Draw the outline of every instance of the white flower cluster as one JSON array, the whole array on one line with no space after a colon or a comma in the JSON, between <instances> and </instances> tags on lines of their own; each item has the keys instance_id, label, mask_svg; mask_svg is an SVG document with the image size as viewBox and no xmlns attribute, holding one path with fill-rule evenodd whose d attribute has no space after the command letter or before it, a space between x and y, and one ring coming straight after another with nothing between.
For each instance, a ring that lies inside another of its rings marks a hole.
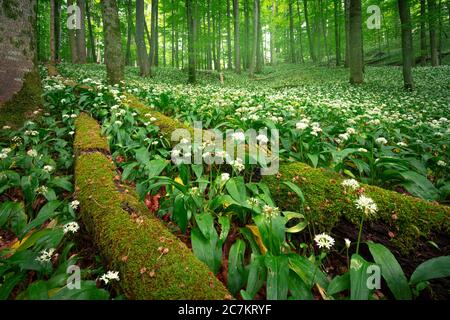
<instances>
[{"instance_id":1,"label":"white flower cluster","mask_svg":"<svg viewBox=\"0 0 450 320\"><path fill-rule=\"evenodd\" d=\"M280 211L278 207L272 207L268 205L264 205L263 209L262 210L264 217L269 221L276 217L280 215Z\"/></svg>"},{"instance_id":2,"label":"white flower cluster","mask_svg":"<svg viewBox=\"0 0 450 320\"><path fill-rule=\"evenodd\" d=\"M341 184L343 187L348 188L354 191L358 190L360 187L360 185L358 181L354 179L345 179Z\"/></svg>"},{"instance_id":3,"label":"white flower cluster","mask_svg":"<svg viewBox=\"0 0 450 320\"><path fill-rule=\"evenodd\" d=\"M314 240L319 248L325 248L329 250L333 246L335 242L334 238L329 235L325 233L321 233L323 234L319 234L314 237Z\"/></svg>"},{"instance_id":4,"label":"white flower cluster","mask_svg":"<svg viewBox=\"0 0 450 320\"><path fill-rule=\"evenodd\" d=\"M69 222L63 226L64 234L66 234L70 232L72 233L76 233L79 229L79 226L77 222Z\"/></svg>"},{"instance_id":5,"label":"white flower cluster","mask_svg":"<svg viewBox=\"0 0 450 320\"><path fill-rule=\"evenodd\" d=\"M378 208L376 204L373 200L373 199L364 195L360 195L360 196L355 202L357 208L361 210L368 216L372 215L378 211Z\"/></svg>"},{"instance_id":6,"label":"white flower cluster","mask_svg":"<svg viewBox=\"0 0 450 320\"><path fill-rule=\"evenodd\" d=\"M77 210L80 204L81 203L77 200L75 200L73 201L68 205L74 210Z\"/></svg>"},{"instance_id":7,"label":"white flower cluster","mask_svg":"<svg viewBox=\"0 0 450 320\"><path fill-rule=\"evenodd\" d=\"M40 251L40 256L36 258L36 260L43 263L45 262L49 262L51 259L55 251L55 249L53 248L49 248L51 249L45 250Z\"/></svg>"},{"instance_id":8,"label":"white flower cluster","mask_svg":"<svg viewBox=\"0 0 450 320\"><path fill-rule=\"evenodd\" d=\"M100 280L107 284L111 281L115 280L116 281L120 281L119 275L119 271L108 271L107 273L102 275L100 278Z\"/></svg>"}]
</instances>

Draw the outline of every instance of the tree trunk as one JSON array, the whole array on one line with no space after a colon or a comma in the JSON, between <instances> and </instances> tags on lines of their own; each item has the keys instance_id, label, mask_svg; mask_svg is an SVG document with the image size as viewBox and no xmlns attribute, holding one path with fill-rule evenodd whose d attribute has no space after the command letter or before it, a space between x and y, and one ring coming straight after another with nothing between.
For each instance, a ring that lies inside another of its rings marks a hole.
<instances>
[{"instance_id":1,"label":"tree trunk","mask_svg":"<svg viewBox=\"0 0 450 320\"><path fill-rule=\"evenodd\" d=\"M221 55L222 47L221 22L221 0L218 0L218 7L217 12L218 16L217 27L217 55L216 53L217 61L216 71L221 71Z\"/></svg>"},{"instance_id":2,"label":"tree trunk","mask_svg":"<svg viewBox=\"0 0 450 320\"><path fill-rule=\"evenodd\" d=\"M55 25L56 7L56 3L54 3L58 0L50 0L50 62L51 64L56 65L56 53L55 48L56 44L55 29Z\"/></svg>"},{"instance_id":3,"label":"tree trunk","mask_svg":"<svg viewBox=\"0 0 450 320\"><path fill-rule=\"evenodd\" d=\"M60 49L61 47L61 9L62 1L60 0L55 0L55 14L54 25L55 31L54 29L55 43L55 59L56 63L59 63L61 59Z\"/></svg>"},{"instance_id":4,"label":"tree trunk","mask_svg":"<svg viewBox=\"0 0 450 320\"><path fill-rule=\"evenodd\" d=\"M156 65L157 45L157 26L156 19L157 21L158 4L158 0L152 0L151 13L151 28L150 49L150 62L151 66L155 66Z\"/></svg>"},{"instance_id":5,"label":"tree trunk","mask_svg":"<svg viewBox=\"0 0 450 320\"><path fill-rule=\"evenodd\" d=\"M85 0L77 0L77 5L79 6L81 15L81 29L77 30L76 33L77 48L78 56L78 63L82 64L86 64L87 60L86 40L85 33L85 10L86 6L85 4Z\"/></svg>"},{"instance_id":6,"label":"tree trunk","mask_svg":"<svg viewBox=\"0 0 450 320\"><path fill-rule=\"evenodd\" d=\"M69 43L71 54L71 62L74 64L78 64L78 59L77 40L77 36L75 26L70 26L73 27L68 30L69 38ZM67 0L67 4L69 8L71 6L74 4L74 0ZM71 14L75 14L75 12L68 12Z\"/></svg>"},{"instance_id":7,"label":"tree trunk","mask_svg":"<svg viewBox=\"0 0 450 320\"><path fill-rule=\"evenodd\" d=\"M341 55L340 42L340 27L339 20L340 16L341 4L340 0L334 0L334 10L335 26L334 24L335 30L335 48L336 66L340 66Z\"/></svg>"},{"instance_id":8,"label":"tree trunk","mask_svg":"<svg viewBox=\"0 0 450 320\"><path fill-rule=\"evenodd\" d=\"M253 17L253 40L252 44L251 57L249 69L249 75L250 77L254 77L256 66L257 61L258 41L258 36L259 32L258 23L259 11L258 13L259 7L258 0L254 0Z\"/></svg>"},{"instance_id":9,"label":"tree trunk","mask_svg":"<svg viewBox=\"0 0 450 320\"><path fill-rule=\"evenodd\" d=\"M252 56L251 50L250 45L251 47L250 30L251 32L250 25L250 5L249 0L244 0L244 5L245 25L245 56L245 62L244 64L246 69L249 69L250 67Z\"/></svg>"},{"instance_id":10,"label":"tree trunk","mask_svg":"<svg viewBox=\"0 0 450 320\"><path fill-rule=\"evenodd\" d=\"M362 33L361 0L350 0L350 5L349 9L350 13L350 52L349 56L350 78L350 83L355 84L359 84L363 83L364 79L363 70L363 58L362 54L363 50L362 45Z\"/></svg>"},{"instance_id":11,"label":"tree trunk","mask_svg":"<svg viewBox=\"0 0 450 320\"><path fill-rule=\"evenodd\" d=\"M227 0L227 47L228 63L227 68L230 70L232 70L232 59L233 61L232 54L231 33L231 13L230 0Z\"/></svg>"},{"instance_id":12,"label":"tree trunk","mask_svg":"<svg viewBox=\"0 0 450 320\"><path fill-rule=\"evenodd\" d=\"M303 63L304 63L303 43L302 38L302 21L301 17L300 4L299 0L296 1L297 7L297 11L299 23L298 34L299 32L299 40L300 58L300 62Z\"/></svg>"},{"instance_id":13,"label":"tree trunk","mask_svg":"<svg viewBox=\"0 0 450 320\"><path fill-rule=\"evenodd\" d=\"M164 10L163 13L163 66L166 67L166 14Z\"/></svg>"},{"instance_id":14,"label":"tree trunk","mask_svg":"<svg viewBox=\"0 0 450 320\"><path fill-rule=\"evenodd\" d=\"M326 24L326 20L325 18L326 14L324 15L323 1L321 0L319 0L320 21L322 32L323 39L324 43L324 47L325 53L327 59L328 65L330 62L329 57L328 46L327 35Z\"/></svg>"},{"instance_id":15,"label":"tree trunk","mask_svg":"<svg viewBox=\"0 0 450 320\"><path fill-rule=\"evenodd\" d=\"M127 39L126 52L125 65L129 66L132 64L131 59L131 45L132 41L133 25L133 19L132 0L128 0L127 3ZM137 9L137 5L136 3L136 7Z\"/></svg>"},{"instance_id":16,"label":"tree trunk","mask_svg":"<svg viewBox=\"0 0 450 320\"><path fill-rule=\"evenodd\" d=\"M136 34L135 38L136 40L137 54L137 58L141 76L146 77L151 75L151 71L150 62L147 51L145 40L145 23L144 0L136 0Z\"/></svg>"},{"instance_id":17,"label":"tree trunk","mask_svg":"<svg viewBox=\"0 0 450 320\"><path fill-rule=\"evenodd\" d=\"M350 4L350 0L344 0L344 4L345 24L345 40L346 38L345 47L345 58L344 67L347 68L349 67L350 46L350 9L349 11Z\"/></svg>"},{"instance_id":18,"label":"tree trunk","mask_svg":"<svg viewBox=\"0 0 450 320\"><path fill-rule=\"evenodd\" d=\"M426 65L427 53L427 45L426 40L427 42L426 35L426 0L420 0L420 40L421 60L421 65Z\"/></svg>"},{"instance_id":19,"label":"tree trunk","mask_svg":"<svg viewBox=\"0 0 450 320\"><path fill-rule=\"evenodd\" d=\"M196 82L196 59L195 54L196 56L195 47L195 31L194 2L195 0L186 0L187 21L188 33L188 81L192 84Z\"/></svg>"},{"instance_id":20,"label":"tree trunk","mask_svg":"<svg viewBox=\"0 0 450 320\"><path fill-rule=\"evenodd\" d=\"M241 74L241 63L240 42L240 33L239 12L239 0L233 0L233 5L234 27L234 43L235 53L234 51L235 57L235 70L237 74Z\"/></svg>"},{"instance_id":21,"label":"tree trunk","mask_svg":"<svg viewBox=\"0 0 450 320\"><path fill-rule=\"evenodd\" d=\"M293 0L289 0L288 6L289 14L289 47L290 57L289 62L294 63L296 62L295 40L294 37L294 22L292 4Z\"/></svg>"},{"instance_id":22,"label":"tree trunk","mask_svg":"<svg viewBox=\"0 0 450 320\"><path fill-rule=\"evenodd\" d=\"M120 24L116 0L101 0L102 15L103 21L104 45L104 58L106 66L108 82L111 84L117 84L123 80L124 80L124 60L122 56L122 48Z\"/></svg>"},{"instance_id":23,"label":"tree trunk","mask_svg":"<svg viewBox=\"0 0 450 320\"><path fill-rule=\"evenodd\" d=\"M412 37L412 29L411 23L409 1L407 0L398 0L398 4L401 23L402 45L403 69L404 87L408 90L413 90L414 88L412 73L413 54Z\"/></svg>"},{"instance_id":24,"label":"tree trunk","mask_svg":"<svg viewBox=\"0 0 450 320\"><path fill-rule=\"evenodd\" d=\"M36 0L16 0L13 5L7 7L4 1L0 9L0 30L2 30L2 35L0 38L0 91L0 121L1 125L7 125L19 127L21 123L30 112L42 106L41 94L42 92L37 63L37 43L36 39L37 31L37 14L35 10L37 9Z\"/></svg>"},{"instance_id":25,"label":"tree trunk","mask_svg":"<svg viewBox=\"0 0 450 320\"><path fill-rule=\"evenodd\" d=\"M430 43L431 59L431 63L433 67L434 67L439 65L438 46L436 34L436 29L437 29L436 25L437 15L436 4L435 0L428 0L428 8L429 30Z\"/></svg>"},{"instance_id":26,"label":"tree trunk","mask_svg":"<svg viewBox=\"0 0 450 320\"><path fill-rule=\"evenodd\" d=\"M306 26L309 44L309 46L310 56L313 62L317 62L315 61L317 60L315 51L314 44L311 32L311 28L310 23L308 11L308 4L307 0L303 0L304 6L304 11Z\"/></svg>"},{"instance_id":27,"label":"tree trunk","mask_svg":"<svg viewBox=\"0 0 450 320\"><path fill-rule=\"evenodd\" d=\"M262 38L261 13L261 9L260 0L258 0L257 3L258 7L257 14L257 27L258 33L257 38L257 42L256 63L256 67L255 72L258 73L262 72L263 57L262 59L263 54L262 43L263 43Z\"/></svg>"},{"instance_id":28,"label":"tree trunk","mask_svg":"<svg viewBox=\"0 0 450 320\"><path fill-rule=\"evenodd\" d=\"M96 63L96 49L95 51L96 44L94 36L91 18L90 7L90 0L87 0L86 3L86 16L88 24L88 29L90 45L90 49L91 49L90 53L92 62Z\"/></svg>"}]
</instances>

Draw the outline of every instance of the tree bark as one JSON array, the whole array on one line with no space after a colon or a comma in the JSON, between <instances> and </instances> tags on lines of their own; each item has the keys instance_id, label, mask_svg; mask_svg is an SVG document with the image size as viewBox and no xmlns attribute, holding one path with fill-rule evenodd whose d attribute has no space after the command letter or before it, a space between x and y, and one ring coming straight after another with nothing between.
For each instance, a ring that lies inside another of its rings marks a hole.
<instances>
[{"instance_id":1,"label":"tree bark","mask_svg":"<svg viewBox=\"0 0 450 320\"><path fill-rule=\"evenodd\" d=\"M85 4L85 0L77 0L77 4L80 9L81 17L81 29L77 30L76 33L77 48L78 56L78 63L81 64L86 64L87 60L86 40L85 33L85 10L86 6Z\"/></svg>"},{"instance_id":2,"label":"tree bark","mask_svg":"<svg viewBox=\"0 0 450 320\"><path fill-rule=\"evenodd\" d=\"M257 0L258 9L257 12L257 40L256 63L256 67L255 72L258 73L262 72L263 59L263 55L262 42L263 44L262 37L261 14L261 9L260 0Z\"/></svg>"},{"instance_id":3,"label":"tree bark","mask_svg":"<svg viewBox=\"0 0 450 320\"><path fill-rule=\"evenodd\" d=\"M436 25L437 15L436 4L435 0L427 0L428 4L428 9L429 29L430 45L431 59L431 63L433 67L437 66L439 65L438 46L436 34L436 29L437 29Z\"/></svg>"},{"instance_id":4,"label":"tree bark","mask_svg":"<svg viewBox=\"0 0 450 320\"><path fill-rule=\"evenodd\" d=\"M58 0L50 0L50 63L54 65L56 65L56 53L55 49L56 45L55 28L56 4L55 2Z\"/></svg>"},{"instance_id":5,"label":"tree bark","mask_svg":"<svg viewBox=\"0 0 450 320\"><path fill-rule=\"evenodd\" d=\"M304 63L303 43L302 38L302 21L301 17L300 4L299 0L296 1L297 7L297 11L299 23L298 34L299 32L299 40L300 58L300 62L303 63Z\"/></svg>"},{"instance_id":6,"label":"tree bark","mask_svg":"<svg viewBox=\"0 0 450 320\"><path fill-rule=\"evenodd\" d=\"M252 57L251 48L250 49L251 44L250 33L251 29L250 24L250 5L249 0L244 0L244 4L245 28L245 58L245 62L244 64L246 69L249 69Z\"/></svg>"},{"instance_id":7,"label":"tree bark","mask_svg":"<svg viewBox=\"0 0 450 320\"><path fill-rule=\"evenodd\" d=\"M308 37L309 45L310 56L313 62L316 62L317 60L315 51L314 44L311 32L311 28L310 23L308 9L308 0L303 0L304 8L305 21L306 25L307 33Z\"/></svg>"},{"instance_id":8,"label":"tree bark","mask_svg":"<svg viewBox=\"0 0 450 320\"><path fill-rule=\"evenodd\" d=\"M350 83L355 84L360 84L364 82L363 67L363 58L362 51L363 53L362 42L362 33L361 0L350 0L349 15L350 13L350 31L349 29L350 37L350 52L349 56L350 78Z\"/></svg>"},{"instance_id":9,"label":"tree bark","mask_svg":"<svg viewBox=\"0 0 450 320\"><path fill-rule=\"evenodd\" d=\"M188 33L188 79L189 83L194 84L196 81L196 68L195 35L195 23L194 10L195 0L186 0L187 23Z\"/></svg>"},{"instance_id":10,"label":"tree bark","mask_svg":"<svg viewBox=\"0 0 450 320\"><path fill-rule=\"evenodd\" d=\"M249 69L249 75L250 77L254 77L256 66L257 61L258 39L259 28L258 27L258 19L259 15L258 8L259 10L258 0L254 0L253 17L253 40L252 44L251 57Z\"/></svg>"},{"instance_id":11,"label":"tree bark","mask_svg":"<svg viewBox=\"0 0 450 320\"><path fill-rule=\"evenodd\" d=\"M293 11L292 4L293 0L287 0L289 1L288 5L289 17L289 47L290 57L289 62L294 63L296 62L295 40L294 35L294 24Z\"/></svg>"},{"instance_id":12,"label":"tree bark","mask_svg":"<svg viewBox=\"0 0 450 320\"><path fill-rule=\"evenodd\" d=\"M147 49L146 46L144 32L145 34L145 23L144 0L136 0L136 34L135 38L136 40L137 54L137 58L141 76L146 77L151 75L151 70L149 57L147 53Z\"/></svg>"},{"instance_id":13,"label":"tree bark","mask_svg":"<svg viewBox=\"0 0 450 320\"><path fill-rule=\"evenodd\" d=\"M71 54L71 62L74 64L78 64L78 56L77 43L77 39L76 30L71 28L71 29L68 30L69 38L69 43ZM74 0L67 0L67 4L69 8L71 6L74 4Z\"/></svg>"},{"instance_id":14,"label":"tree bark","mask_svg":"<svg viewBox=\"0 0 450 320\"><path fill-rule=\"evenodd\" d=\"M217 25L217 52L216 56L217 62L216 69L217 71L221 71L221 58L222 46L222 42L221 27L222 29L221 22L221 0L217 0L218 4L217 14L218 18Z\"/></svg>"},{"instance_id":15,"label":"tree bark","mask_svg":"<svg viewBox=\"0 0 450 320\"><path fill-rule=\"evenodd\" d=\"M133 29L133 15L132 4L132 0L127 0L127 41L126 48L125 65L129 66L132 64L131 59L131 48ZM137 7L137 2L136 4L136 9Z\"/></svg>"},{"instance_id":16,"label":"tree bark","mask_svg":"<svg viewBox=\"0 0 450 320\"><path fill-rule=\"evenodd\" d=\"M228 63L227 67L230 71L233 68L232 63L233 58L232 55L232 51L231 32L231 11L230 0L227 0L227 47Z\"/></svg>"},{"instance_id":17,"label":"tree bark","mask_svg":"<svg viewBox=\"0 0 450 320\"><path fill-rule=\"evenodd\" d=\"M37 33L37 7L36 0L16 0L13 5L9 5L4 2L0 9L0 30L2 30L2 35L0 38L0 67L0 112L2 116L0 119L0 124L19 127L24 119L28 116L30 112L42 106L41 96L42 92L37 63L37 43L36 39Z\"/></svg>"},{"instance_id":18,"label":"tree bark","mask_svg":"<svg viewBox=\"0 0 450 320\"><path fill-rule=\"evenodd\" d=\"M240 33L239 12L239 0L233 0L233 5L234 27L234 43L235 53L234 51L235 57L235 70L237 74L241 74L241 63L240 42Z\"/></svg>"},{"instance_id":19,"label":"tree bark","mask_svg":"<svg viewBox=\"0 0 450 320\"><path fill-rule=\"evenodd\" d=\"M158 0L152 0L151 13L151 28L150 49L150 63L151 67L156 65L157 45L157 26L156 19L157 21L158 4Z\"/></svg>"},{"instance_id":20,"label":"tree bark","mask_svg":"<svg viewBox=\"0 0 450 320\"><path fill-rule=\"evenodd\" d=\"M412 40L412 34L409 1L407 0L398 0L398 5L401 23L402 45L403 69L403 73L404 85L405 89L409 90L413 90L414 86L412 74L413 53Z\"/></svg>"},{"instance_id":21,"label":"tree bark","mask_svg":"<svg viewBox=\"0 0 450 320\"><path fill-rule=\"evenodd\" d=\"M341 55L340 42L340 27L339 20L340 16L341 4L340 0L334 0L334 15L335 23L334 28L335 26L335 48L336 66L340 66Z\"/></svg>"},{"instance_id":22,"label":"tree bark","mask_svg":"<svg viewBox=\"0 0 450 320\"><path fill-rule=\"evenodd\" d=\"M90 53L92 62L96 63L95 62L97 61L96 56L96 43L93 30L91 18L90 5L90 0L87 0L86 3L86 16L88 24L88 29L90 45L90 49L91 49Z\"/></svg>"},{"instance_id":23,"label":"tree bark","mask_svg":"<svg viewBox=\"0 0 450 320\"><path fill-rule=\"evenodd\" d=\"M349 67L350 46L350 9L349 11L350 4L350 0L344 0L344 4L345 24L345 40L346 38L345 45L345 58L344 67L347 68Z\"/></svg>"},{"instance_id":24,"label":"tree bark","mask_svg":"<svg viewBox=\"0 0 450 320\"><path fill-rule=\"evenodd\" d=\"M426 65L427 54L426 31L426 0L420 0L420 40L421 60L421 65Z\"/></svg>"},{"instance_id":25,"label":"tree bark","mask_svg":"<svg viewBox=\"0 0 450 320\"><path fill-rule=\"evenodd\" d=\"M104 45L104 58L106 66L108 82L111 84L117 84L124 80L124 60L122 56L122 47L120 25L117 3L116 0L101 0L102 15L103 21Z\"/></svg>"}]
</instances>

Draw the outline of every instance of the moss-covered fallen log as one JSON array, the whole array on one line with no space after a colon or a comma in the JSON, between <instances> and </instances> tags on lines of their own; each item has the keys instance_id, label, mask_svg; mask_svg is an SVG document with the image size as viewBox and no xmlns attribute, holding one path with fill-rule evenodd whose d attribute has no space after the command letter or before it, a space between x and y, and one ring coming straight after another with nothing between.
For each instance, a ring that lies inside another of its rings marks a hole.
<instances>
[{"instance_id":1,"label":"moss-covered fallen log","mask_svg":"<svg viewBox=\"0 0 450 320\"><path fill-rule=\"evenodd\" d=\"M99 136L100 128L96 121L85 115L81 115L76 122L75 150L76 154L75 183L83 221L88 231L92 234L102 256L106 259L111 270L120 271L120 287L128 299L227 299L229 294L223 285L209 270L206 265L199 261L188 248L169 231L160 220L150 215L144 204L139 201L134 191L127 187L119 184L115 166L108 156L109 150L105 139Z\"/></svg>"}]
</instances>

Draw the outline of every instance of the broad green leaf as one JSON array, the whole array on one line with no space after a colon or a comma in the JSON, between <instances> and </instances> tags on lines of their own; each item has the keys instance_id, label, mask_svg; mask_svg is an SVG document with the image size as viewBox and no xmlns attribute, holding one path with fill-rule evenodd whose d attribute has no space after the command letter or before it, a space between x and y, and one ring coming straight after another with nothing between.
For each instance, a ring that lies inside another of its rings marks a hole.
<instances>
[{"instance_id":1,"label":"broad green leaf","mask_svg":"<svg viewBox=\"0 0 450 320\"><path fill-rule=\"evenodd\" d=\"M387 284L394 296L398 300L411 300L412 296L410 288L406 277L400 265L394 256L386 247L381 244L374 243L370 241L367 244L372 255L375 261L381 268L381 273Z\"/></svg>"},{"instance_id":2,"label":"broad green leaf","mask_svg":"<svg viewBox=\"0 0 450 320\"><path fill-rule=\"evenodd\" d=\"M368 281L369 274L367 273L367 269L370 264L357 254L353 254L351 258L350 267L350 278L351 300L369 300L372 290L368 286Z\"/></svg>"},{"instance_id":3,"label":"broad green leaf","mask_svg":"<svg viewBox=\"0 0 450 320\"><path fill-rule=\"evenodd\" d=\"M290 269L294 271L310 289L317 283L324 289L327 290L329 282L326 275L321 271L319 267L315 265L312 261L302 256L295 254L289 254L289 265Z\"/></svg>"},{"instance_id":4,"label":"broad green leaf","mask_svg":"<svg viewBox=\"0 0 450 320\"><path fill-rule=\"evenodd\" d=\"M330 296L334 295L343 291L350 289L350 274L351 273L347 272L345 274L334 277L333 279L328 286L327 293Z\"/></svg>"},{"instance_id":5,"label":"broad green leaf","mask_svg":"<svg viewBox=\"0 0 450 320\"><path fill-rule=\"evenodd\" d=\"M174 219L177 224L182 232L183 233L185 233L187 228L188 223L187 210L185 209L184 202L184 198L183 194L179 194L175 197L173 209L173 213Z\"/></svg>"},{"instance_id":6,"label":"broad green leaf","mask_svg":"<svg viewBox=\"0 0 450 320\"><path fill-rule=\"evenodd\" d=\"M147 166L148 169L147 174L148 179L150 179L154 177L159 176L161 173L169 163L169 162L163 159L157 159L150 161L148 165Z\"/></svg>"},{"instance_id":7,"label":"broad green leaf","mask_svg":"<svg viewBox=\"0 0 450 320\"><path fill-rule=\"evenodd\" d=\"M410 284L413 285L417 284L421 282L439 278L450 277L450 256L440 256L442 257L433 258L424 262L418 266L412 275L410 280Z\"/></svg>"},{"instance_id":8,"label":"broad green leaf","mask_svg":"<svg viewBox=\"0 0 450 320\"><path fill-rule=\"evenodd\" d=\"M267 300L287 300L289 277L289 270L288 257L285 255L275 256L268 253L265 257L265 262L267 269L267 277L266 290Z\"/></svg>"},{"instance_id":9,"label":"broad green leaf","mask_svg":"<svg viewBox=\"0 0 450 320\"><path fill-rule=\"evenodd\" d=\"M303 281L294 271L290 270L289 275L289 290L293 298L297 300L313 300L313 296L311 290Z\"/></svg>"},{"instance_id":10,"label":"broad green leaf","mask_svg":"<svg viewBox=\"0 0 450 320\"><path fill-rule=\"evenodd\" d=\"M239 203L243 204L247 200L246 189L244 181L242 177L236 177L231 179L230 179L225 186L228 192L233 199Z\"/></svg>"},{"instance_id":11,"label":"broad green leaf","mask_svg":"<svg viewBox=\"0 0 450 320\"><path fill-rule=\"evenodd\" d=\"M245 250L246 249L245 242L239 239L231 247L228 259L228 274L227 285L230 292L234 297L244 285L246 280L246 271L244 266Z\"/></svg>"},{"instance_id":12,"label":"broad green leaf","mask_svg":"<svg viewBox=\"0 0 450 320\"><path fill-rule=\"evenodd\" d=\"M246 290L241 290L241 294L244 299L249 300L253 299L254 297L264 284L266 281L267 274L267 270L265 264L265 256L252 254L250 266L249 264L248 268L249 270Z\"/></svg>"}]
</instances>

